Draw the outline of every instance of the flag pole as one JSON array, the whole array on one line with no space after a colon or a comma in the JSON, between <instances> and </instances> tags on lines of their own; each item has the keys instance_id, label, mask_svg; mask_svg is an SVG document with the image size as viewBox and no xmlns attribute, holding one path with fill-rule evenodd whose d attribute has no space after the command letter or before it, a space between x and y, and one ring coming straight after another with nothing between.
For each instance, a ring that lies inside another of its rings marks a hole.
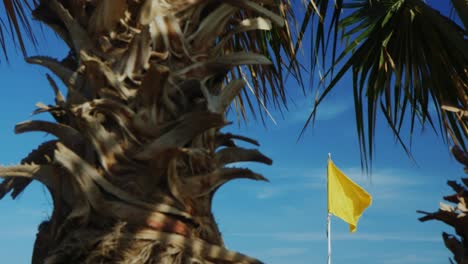
<instances>
[{"instance_id":1,"label":"flag pole","mask_svg":"<svg viewBox=\"0 0 468 264\"><path fill-rule=\"evenodd\" d=\"M328 264L331 264L331 224L331 214L328 207L329 206L328 201L329 190L328 175L328 170L327 171L327 214L327 229L328 247ZM328 153L328 160L329 162L331 158L331 154L329 153ZM326 167L328 168L328 166Z\"/></svg>"},{"instance_id":2,"label":"flag pole","mask_svg":"<svg viewBox=\"0 0 468 264\"><path fill-rule=\"evenodd\" d=\"M328 213L327 221L327 225L328 243L328 264L331 264L331 213Z\"/></svg>"}]
</instances>

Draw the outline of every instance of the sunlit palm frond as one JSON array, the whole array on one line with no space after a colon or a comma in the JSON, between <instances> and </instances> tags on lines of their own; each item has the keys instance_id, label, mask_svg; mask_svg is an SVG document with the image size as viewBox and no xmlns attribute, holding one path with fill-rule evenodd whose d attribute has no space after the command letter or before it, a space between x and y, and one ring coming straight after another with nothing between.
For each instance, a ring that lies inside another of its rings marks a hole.
<instances>
[{"instance_id":1,"label":"sunlit palm frond","mask_svg":"<svg viewBox=\"0 0 468 264\"><path fill-rule=\"evenodd\" d=\"M352 71L357 130L364 162L366 166L373 155L375 121L379 106L390 126L407 153L409 154L406 144L399 136L405 118L409 113L410 123L410 137L414 129L414 125L418 119L423 125L428 123L434 127L433 119L436 115L441 124L440 129L443 133L448 132L457 144L463 146L468 136L468 132L458 120L456 114L441 109L441 105L451 105L466 109L467 104L468 76L467 66L468 58L468 45L464 37L465 31L454 22L419 0L383 0L379 1L361 0L343 6L352 12L339 22L345 33L343 37L348 43L331 68L339 67L339 70L316 101L314 111L311 115L309 121L314 119L316 108L348 71ZM435 113L431 112L433 106Z\"/></svg>"},{"instance_id":2,"label":"sunlit palm frond","mask_svg":"<svg viewBox=\"0 0 468 264\"><path fill-rule=\"evenodd\" d=\"M263 121L263 113L267 113L267 108L270 104L280 109L286 105L286 90L284 85L285 81L283 78L285 71L289 71L297 80L301 80L301 70L296 55L296 51L293 44L294 36L289 24L295 24L295 17L289 0L282 0L272 4L265 3L242 11L236 14L236 19L240 21L245 21L245 27L254 27L262 30L239 32L227 42L230 50L243 50L252 52L262 54L272 61L274 67L262 65L249 65L243 70L241 66L231 73L232 79L246 79L252 84L249 89L244 90L244 96L238 98L239 112L244 113L246 108L250 109L255 118L256 112L260 115ZM260 13L265 18L249 19L246 18L258 16ZM255 99L256 97L257 105L251 102L252 93ZM241 5L245 1L241 1L233 5Z\"/></svg>"},{"instance_id":3,"label":"sunlit palm frond","mask_svg":"<svg viewBox=\"0 0 468 264\"><path fill-rule=\"evenodd\" d=\"M343 0L336 0L332 2L328 0L309 0L304 2L306 5L306 11L301 23L295 45L295 52L297 52L302 45L304 37L310 26L311 34L311 49L310 51L311 79L314 79L314 74L316 71L316 67L320 65L320 70L322 70L330 60L326 58L331 50L331 61L335 61L337 48L339 40L338 34L339 30L339 23L343 7Z\"/></svg>"},{"instance_id":4,"label":"sunlit palm frond","mask_svg":"<svg viewBox=\"0 0 468 264\"><path fill-rule=\"evenodd\" d=\"M36 41L33 30L31 26L28 11L31 11L31 5L36 3L36 0L3 0L3 9L5 10L6 22L0 17L0 45L2 49L3 54L7 60L8 59L7 48L9 39L7 37L8 33L11 33L11 39L14 45L20 48L20 49L24 56L26 53L25 36L30 40L33 45L36 45Z\"/></svg>"}]
</instances>

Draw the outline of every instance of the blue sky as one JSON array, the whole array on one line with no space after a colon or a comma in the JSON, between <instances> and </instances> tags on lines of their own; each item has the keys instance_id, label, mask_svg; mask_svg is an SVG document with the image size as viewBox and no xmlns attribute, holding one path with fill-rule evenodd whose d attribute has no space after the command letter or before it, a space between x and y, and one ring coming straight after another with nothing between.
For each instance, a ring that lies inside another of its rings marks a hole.
<instances>
[{"instance_id":1,"label":"blue sky","mask_svg":"<svg viewBox=\"0 0 468 264\"><path fill-rule=\"evenodd\" d=\"M452 193L445 183L464 176L461 166L449 155L448 148L429 128L424 131L416 130L412 147L415 161L410 160L396 141L382 118L377 122L376 149L372 177L361 174L359 148L355 131L353 103L350 92L351 84L345 80L320 108L316 125L308 129L302 139L297 143L297 137L311 109L311 96L305 97L297 93L296 83L288 82L295 103L290 105L290 111L284 114L284 120L278 111L271 111L277 125L267 119L267 127L251 119L248 124L234 124L224 129L257 139L261 144L260 150L275 161L272 166L267 166L247 163L242 165L253 169L269 178L270 183L239 180L228 184L219 190L214 200L214 213L229 248L249 254L271 264L326 263L327 245L325 233L326 223L326 167L327 153L331 153L335 164L346 174L366 189L373 197L373 204L362 216L356 233L349 234L347 224L334 217L332 222L333 263L381 263L385 264L402 263L414 264L423 263L448 263L449 251L444 247L441 237L442 231L454 232L443 225L435 222L419 223L416 210L436 211L442 196ZM13 128L16 123L33 118L48 119L46 115L31 117L36 102L53 103L53 94L45 77L46 70L22 62L21 56L12 54L10 65L0 63L0 75L2 94L0 98L0 164L8 165L17 163L31 150L49 137L41 134L14 135ZM0 253L3 263L29 263L37 225L49 216L51 209L51 201L45 189L38 184L33 184L18 200L13 201L8 197L0 202ZM66 50L54 37L46 33L39 49L41 53L57 57L62 57Z\"/></svg>"}]
</instances>

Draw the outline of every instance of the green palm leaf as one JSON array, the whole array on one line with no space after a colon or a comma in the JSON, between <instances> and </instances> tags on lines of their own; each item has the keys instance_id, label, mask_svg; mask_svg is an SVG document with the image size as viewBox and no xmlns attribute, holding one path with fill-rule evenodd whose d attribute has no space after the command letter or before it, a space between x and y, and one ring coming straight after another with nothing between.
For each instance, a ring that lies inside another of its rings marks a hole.
<instances>
[{"instance_id":1,"label":"green palm leaf","mask_svg":"<svg viewBox=\"0 0 468 264\"><path fill-rule=\"evenodd\" d=\"M312 81L315 78L316 66L320 65L323 70L328 61L326 58L329 52L328 47L332 46L331 53L332 51L331 61L335 61L338 42L338 35L339 23L343 6L343 0L330 1L326 0L309 0L306 6L306 11L301 23L296 41L295 50L296 54L303 43L303 39L310 25L311 29L311 43L312 47L310 51L311 77ZM330 16L330 11L332 12Z\"/></svg>"},{"instance_id":2,"label":"green palm leaf","mask_svg":"<svg viewBox=\"0 0 468 264\"><path fill-rule=\"evenodd\" d=\"M464 146L468 135L465 123L453 112L442 110L441 106L446 105L456 106L463 110L467 108L468 71L466 67L468 60L468 47L464 30L454 22L419 0L396 0L366 1L360 0L343 6L346 10L351 12L340 21L340 26L344 31L343 38L349 43L334 62L327 75L333 77L316 101L314 110L308 121L314 120L317 107L348 71L352 71L358 137L360 142L364 163L372 159L373 153L376 114L379 107L390 126L408 154L409 150L401 139L400 134L404 119L410 117L410 137L414 130L414 124L418 121L423 125L428 124L435 129L433 120L436 116L442 125L440 129L443 135L449 133L456 144ZM335 67L340 67L334 77L332 72ZM431 111L431 104L435 109L435 114Z\"/></svg>"},{"instance_id":3,"label":"green palm leaf","mask_svg":"<svg viewBox=\"0 0 468 264\"><path fill-rule=\"evenodd\" d=\"M468 28L468 3L465 1L467 0L451 0L452 5L456 11L458 15L458 16L464 25L465 29Z\"/></svg>"}]
</instances>

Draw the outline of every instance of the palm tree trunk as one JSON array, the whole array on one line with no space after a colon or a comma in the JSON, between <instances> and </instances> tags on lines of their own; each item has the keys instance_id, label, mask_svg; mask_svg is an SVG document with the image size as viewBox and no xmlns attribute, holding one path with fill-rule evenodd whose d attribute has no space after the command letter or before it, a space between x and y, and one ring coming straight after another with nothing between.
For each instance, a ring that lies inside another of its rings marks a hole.
<instances>
[{"instance_id":1,"label":"palm tree trunk","mask_svg":"<svg viewBox=\"0 0 468 264\"><path fill-rule=\"evenodd\" d=\"M29 121L17 125L16 132L43 131L55 135L57 139L44 144L34 151L17 166L0 168L0 175L6 178L0 186L0 197L11 191L14 198L34 179L46 185L53 197L54 209L51 218L39 226L32 263L260 263L260 261L226 249L211 210L212 196L220 186L230 180L240 178L267 180L248 169L225 166L234 162L253 161L271 164L271 160L256 150L238 147L235 142L242 141L258 145L255 140L220 131L227 123L224 113L234 99L243 110L243 100L239 94L245 84L244 65L258 77L254 86L269 83L275 87L275 80L266 57L249 51L261 52L269 49L263 34L253 30L271 30L273 22L281 26L285 20L271 11L284 11L285 6L268 1L152 0L110 0L92 1L70 0L41 0L32 15L53 29L70 47L70 54L61 61L42 56L27 58L28 62L48 67L67 89L66 96L62 95L54 78L47 76L55 93L55 105L39 105L37 112L50 112L57 122Z\"/></svg>"}]
</instances>

